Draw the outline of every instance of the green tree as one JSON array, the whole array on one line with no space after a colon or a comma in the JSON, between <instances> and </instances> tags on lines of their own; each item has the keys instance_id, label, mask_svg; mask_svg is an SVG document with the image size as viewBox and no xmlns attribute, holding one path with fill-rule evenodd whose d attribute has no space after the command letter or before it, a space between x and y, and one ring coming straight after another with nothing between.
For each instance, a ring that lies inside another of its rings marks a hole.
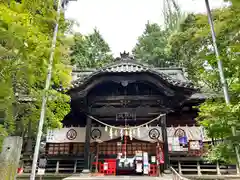
<instances>
[{"instance_id":1,"label":"green tree","mask_svg":"<svg viewBox=\"0 0 240 180\"><path fill-rule=\"evenodd\" d=\"M164 26L162 27L155 23L151 24L147 22L145 30L142 35L138 38L138 42L134 48L133 51L134 56L141 61L146 63L151 64L157 67L164 67L179 66L179 59L169 52L168 41L170 36L174 33L179 31L181 22L183 22L186 17L185 13L183 13L177 3L173 0L165 0L165 6L163 11L164 19Z\"/></svg>"},{"instance_id":2,"label":"green tree","mask_svg":"<svg viewBox=\"0 0 240 180\"><path fill-rule=\"evenodd\" d=\"M142 36L138 38L138 42L133 51L134 56L139 60L142 62L147 63L153 65L157 67L168 67L174 65L175 63L171 56L169 56L166 50L167 38L168 31L162 30L160 26L157 24L152 24L148 23L147 25L146 23L146 28Z\"/></svg>"},{"instance_id":3,"label":"green tree","mask_svg":"<svg viewBox=\"0 0 240 180\"><path fill-rule=\"evenodd\" d=\"M190 14L181 26L182 30L171 35L169 39L168 44L171 53L182 61L182 64L186 67L191 78L194 82L208 91L211 91L217 94L221 95L213 100L208 100L200 106L199 118L198 119L200 124L201 124L206 128L208 135L214 139L224 139L223 142L215 146L209 151L208 158L211 161L221 160L227 162L234 162L236 159L233 146L240 144L240 136L239 132L240 128L240 95L240 58L239 54L240 50L239 42L240 36L239 30L240 22L240 10L236 3L233 6L213 11L213 14L218 46L223 64L225 74L229 88L229 91L231 99L231 105L226 106L222 93L222 87L220 81L217 64L217 62L212 44L211 34L207 16L202 14L193 15L195 14ZM235 126L238 132L237 137L233 137L231 131L231 126Z\"/></svg>"},{"instance_id":4,"label":"green tree","mask_svg":"<svg viewBox=\"0 0 240 180\"><path fill-rule=\"evenodd\" d=\"M109 45L105 41L101 35L98 30L94 29L94 31L92 34L85 36L81 34L78 33L74 35L74 43L71 47L72 52L71 53L71 60L72 64L77 66L79 68L95 68L100 67L107 63L111 62L113 59L113 57L111 53Z\"/></svg>"},{"instance_id":5,"label":"green tree","mask_svg":"<svg viewBox=\"0 0 240 180\"><path fill-rule=\"evenodd\" d=\"M0 110L4 117L4 122L3 127L8 135L20 135L25 136L29 129L28 125L30 122L33 134L36 130L40 113L40 109L41 97L45 83L47 72L47 68L50 51L53 29L55 25L56 11L53 0L39 1L41 0L33 1L29 0L15 1L2 0L0 3L0 87ZM69 50L68 41L63 34L69 27L70 23L65 20L63 14L60 21L60 27L54 60L52 84L52 88L49 92L49 99L47 107L45 126L52 128L61 126L61 121L70 108L68 96L57 91L56 89L69 86L71 79L71 70L68 65L70 65Z\"/></svg>"},{"instance_id":6,"label":"green tree","mask_svg":"<svg viewBox=\"0 0 240 180\"><path fill-rule=\"evenodd\" d=\"M228 2L230 1L231 2L233 6L237 7L238 6L239 8L240 4L240 1L236 0L224 0Z\"/></svg>"}]
</instances>

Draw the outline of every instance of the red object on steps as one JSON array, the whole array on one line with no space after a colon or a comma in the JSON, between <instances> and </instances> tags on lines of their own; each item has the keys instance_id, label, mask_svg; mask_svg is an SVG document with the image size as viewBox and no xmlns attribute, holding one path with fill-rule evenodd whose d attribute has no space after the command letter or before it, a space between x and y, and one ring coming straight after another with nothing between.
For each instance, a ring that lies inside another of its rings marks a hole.
<instances>
[{"instance_id":1,"label":"red object on steps","mask_svg":"<svg viewBox=\"0 0 240 180\"><path fill-rule=\"evenodd\" d=\"M157 165L155 164L150 164L150 167L149 176L157 176Z\"/></svg>"},{"instance_id":2,"label":"red object on steps","mask_svg":"<svg viewBox=\"0 0 240 180\"><path fill-rule=\"evenodd\" d=\"M23 168L18 168L17 171L18 174L22 174L23 172Z\"/></svg>"},{"instance_id":3,"label":"red object on steps","mask_svg":"<svg viewBox=\"0 0 240 180\"><path fill-rule=\"evenodd\" d=\"M103 163L99 162L98 165L98 169L99 173L101 173L105 175L116 175L116 159L106 159L103 161L105 162ZM107 163L107 168L105 171L104 168L104 163L105 163ZM96 162L94 162L92 163L96 165Z\"/></svg>"}]
</instances>

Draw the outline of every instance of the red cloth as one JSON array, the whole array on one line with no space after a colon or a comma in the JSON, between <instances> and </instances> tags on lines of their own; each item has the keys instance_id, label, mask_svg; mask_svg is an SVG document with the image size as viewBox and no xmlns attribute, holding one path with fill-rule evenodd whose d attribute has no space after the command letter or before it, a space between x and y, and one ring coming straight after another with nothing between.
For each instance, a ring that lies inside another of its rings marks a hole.
<instances>
[{"instance_id":1,"label":"red cloth","mask_svg":"<svg viewBox=\"0 0 240 180\"><path fill-rule=\"evenodd\" d=\"M164 154L161 150L160 155L160 164L164 164Z\"/></svg>"},{"instance_id":2,"label":"red cloth","mask_svg":"<svg viewBox=\"0 0 240 180\"><path fill-rule=\"evenodd\" d=\"M159 163L160 164L164 164L164 154L160 146L159 148L158 146L157 151L157 159Z\"/></svg>"}]
</instances>

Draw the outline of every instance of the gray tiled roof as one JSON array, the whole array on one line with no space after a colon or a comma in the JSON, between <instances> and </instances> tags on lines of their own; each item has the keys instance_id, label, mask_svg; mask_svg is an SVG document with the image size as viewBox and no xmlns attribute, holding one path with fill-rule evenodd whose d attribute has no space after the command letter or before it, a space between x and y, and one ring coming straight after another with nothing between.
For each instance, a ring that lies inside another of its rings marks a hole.
<instances>
[{"instance_id":1,"label":"gray tiled roof","mask_svg":"<svg viewBox=\"0 0 240 180\"><path fill-rule=\"evenodd\" d=\"M120 72L118 73L122 72L133 73L140 72L144 72L148 70L149 68L149 67L134 63L128 62L124 62L117 64L108 66L104 68L101 69L102 72Z\"/></svg>"},{"instance_id":2,"label":"gray tiled roof","mask_svg":"<svg viewBox=\"0 0 240 180\"><path fill-rule=\"evenodd\" d=\"M182 69L180 68L153 68L153 67L141 64L135 61L119 61L102 68L98 70L86 70L82 71L76 70L73 71L73 80L72 84L74 88L78 87L82 85L87 81L95 76L102 75L100 74L115 73L126 73L124 74L131 73L139 73L144 72L156 75L161 79L174 86L192 89L196 89L195 88L191 82L185 77Z\"/></svg>"},{"instance_id":3,"label":"gray tiled roof","mask_svg":"<svg viewBox=\"0 0 240 180\"><path fill-rule=\"evenodd\" d=\"M198 92L193 94L188 98L190 99L201 100L212 99L219 98L223 98L223 95L221 93L211 92L213 93L207 92Z\"/></svg>"}]
</instances>

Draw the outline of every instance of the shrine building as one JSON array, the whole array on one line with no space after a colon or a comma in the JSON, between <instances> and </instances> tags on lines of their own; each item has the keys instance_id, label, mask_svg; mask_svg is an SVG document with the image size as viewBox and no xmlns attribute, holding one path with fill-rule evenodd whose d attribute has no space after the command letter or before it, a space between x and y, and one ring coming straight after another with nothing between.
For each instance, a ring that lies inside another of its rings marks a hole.
<instances>
[{"instance_id":1,"label":"shrine building","mask_svg":"<svg viewBox=\"0 0 240 180\"><path fill-rule=\"evenodd\" d=\"M203 149L203 143L209 141L203 129L197 125L195 119L199 113L196 107L206 99L192 83L187 78L182 68L157 68L140 63L125 52L118 58L116 58L114 62L99 69L83 70L73 70L73 82L72 86L67 92L71 98L71 110L62 122L64 128L50 130L47 132L46 145L44 156L47 160L46 172L69 173L78 173L83 171L90 171L113 175L124 174L147 174L152 176L156 175L155 167L162 163L166 170L180 157L198 157L202 155Z\"/></svg>"}]
</instances>

